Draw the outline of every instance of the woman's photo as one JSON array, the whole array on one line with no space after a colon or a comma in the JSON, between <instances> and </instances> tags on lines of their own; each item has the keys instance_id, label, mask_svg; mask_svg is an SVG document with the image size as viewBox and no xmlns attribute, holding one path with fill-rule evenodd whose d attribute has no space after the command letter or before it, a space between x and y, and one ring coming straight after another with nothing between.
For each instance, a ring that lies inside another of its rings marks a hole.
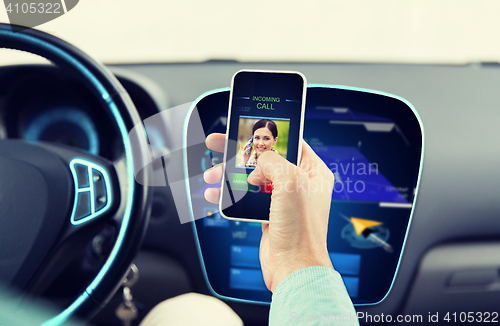
<instances>
[{"instance_id":1,"label":"woman's photo","mask_svg":"<svg viewBox=\"0 0 500 326\"><path fill-rule=\"evenodd\" d=\"M240 117L239 121L238 138L238 152L236 160L236 166L241 167L256 167L259 156L266 151L272 151L276 152L285 158L287 154L289 127L290 119L264 119L252 117Z\"/></svg>"}]
</instances>

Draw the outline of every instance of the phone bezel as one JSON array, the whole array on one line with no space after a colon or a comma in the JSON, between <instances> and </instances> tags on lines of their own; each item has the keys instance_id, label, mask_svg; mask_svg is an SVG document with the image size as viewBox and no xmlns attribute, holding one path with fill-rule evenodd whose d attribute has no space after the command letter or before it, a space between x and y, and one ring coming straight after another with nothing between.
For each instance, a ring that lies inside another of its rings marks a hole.
<instances>
[{"instance_id":1,"label":"phone bezel","mask_svg":"<svg viewBox=\"0 0 500 326\"><path fill-rule=\"evenodd\" d=\"M293 74L301 76L303 82L302 101L300 110L299 133L297 157L297 165L300 165L302 151L303 133L305 110L307 87L307 79L303 73L296 71L265 70L251 69L243 69L236 72L233 76L231 82L228 113L226 134L225 141L223 161L223 169L221 185L221 190L219 202L219 214L224 218L230 220L248 222L269 223L269 219L265 220L244 218L238 217L226 216L223 212L222 206L224 190L226 179L226 169L227 157L229 138L228 138L231 125L230 123L231 119L231 113L233 96L234 82L237 75L241 73L251 72L252 73L264 73L287 74Z\"/></svg>"}]
</instances>

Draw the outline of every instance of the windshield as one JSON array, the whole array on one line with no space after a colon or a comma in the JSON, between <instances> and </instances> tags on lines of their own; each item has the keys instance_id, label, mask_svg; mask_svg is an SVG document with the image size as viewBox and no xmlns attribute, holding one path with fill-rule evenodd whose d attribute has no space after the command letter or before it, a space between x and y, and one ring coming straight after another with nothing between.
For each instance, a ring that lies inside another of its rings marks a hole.
<instances>
[{"instance_id":1,"label":"windshield","mask_svg":"<svg viewBox=\"0 0 500 326\"><path fill-rule=\"evenodd\" d=\"M219 1L139 1L135 0L109 1L85 0L62 16L36 27L68 41L102 62L109 64L132 63L199 62L210 60L235 60L245 62L354 62L460 64L475 62L498 62L500 58L500 43L496 41L500 31L500 2L492 0L478 1L437 1L433 0L409 1L334 1L330 0L304 1L255 1L251 2ZM0 54L0 64L24 62L34 60L17 52L13 53L3 50ZM10 22L5 8L0 8L0 22Z\"/></svg>"}]
</instances>

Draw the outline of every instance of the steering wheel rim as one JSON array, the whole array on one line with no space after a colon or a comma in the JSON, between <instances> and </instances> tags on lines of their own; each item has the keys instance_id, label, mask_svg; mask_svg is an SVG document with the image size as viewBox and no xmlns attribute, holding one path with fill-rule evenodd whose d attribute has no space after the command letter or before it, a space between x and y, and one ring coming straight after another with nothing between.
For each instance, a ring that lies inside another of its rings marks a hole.
<instances>
[{"instance_id":1,"label":"steering wheel rim","mask_svg":"<svg viewBox=\"0 0 500 326\"><path fill-rule=\"evenodd\" d=\"M68 70L81 78L100 99L111 115L118 127L125 151L126 179L126 202L122 222L114 245L106 261L94 279L70 306L44 324L58 325L75 315L88 317L94 314L108 302L119 286L140 246L148 223L150 205L148 199L148 188L145 182L141 185L135 182L133 166L134 162L132 148L128 138L128 132L142 122L133 103L128 94L112 73L105 67L72 45L52 35L36 30L14 25L0 23L0 48L5 48L19 50L42 56L61 68ZM144 181L148 181L148 176L144 175ZM144 168L143 174L149 173Z\"/></svg>"}]
</instances>

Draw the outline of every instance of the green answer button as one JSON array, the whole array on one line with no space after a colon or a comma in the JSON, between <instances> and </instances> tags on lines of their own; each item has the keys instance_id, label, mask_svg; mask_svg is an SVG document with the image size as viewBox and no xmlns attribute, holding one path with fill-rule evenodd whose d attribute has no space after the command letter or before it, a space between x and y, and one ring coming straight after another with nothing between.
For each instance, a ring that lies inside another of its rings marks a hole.
<instances>
[{"instance_id":1,"label":"green answer button","mask_svg":"<svg viewBox=\"0 0 500 326\"><path fill-rule=\"evenodd\" d=\"M255 192L259 192L261 187L252 185L247 182L248 175L246 174L233 173L229 173L229 179L231 190L250 191Z\"/></svg>"}]
</instances>

